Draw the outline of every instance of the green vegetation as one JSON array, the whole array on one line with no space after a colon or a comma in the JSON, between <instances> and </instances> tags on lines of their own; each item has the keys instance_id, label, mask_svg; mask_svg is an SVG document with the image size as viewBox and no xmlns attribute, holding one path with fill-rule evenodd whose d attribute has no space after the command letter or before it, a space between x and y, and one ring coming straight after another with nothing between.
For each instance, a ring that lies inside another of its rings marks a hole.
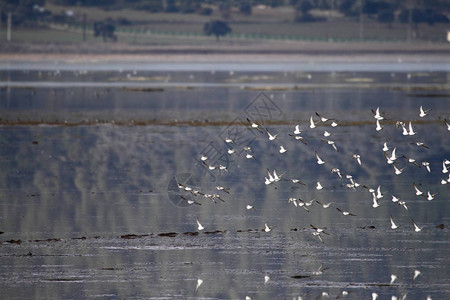
<instances>
[{"instance_id":1,"label":"green vegetation","mask_svg":"<svg viewBox=\"0 0 450 300\"><path fill-rule=\"evenodd\" d=\"M27 36L20 31L38 30L43 33L47 30L55 30L55 36L70 27L70 31L79 35L73 41L80 42L83 28L87 30L89 36L94 36L94 24L103 24L106 31L97 31L97 36L102 37L104 41L113 41L117 35L119 42L133 42L147 44L174 44L206 35L213 35L217 39L226 35L226 39L251 39L339 41L344 42L367 41L383 41L446 42L446 34L449 22L450 2L442 0L430 1L415 0L407 1L385 0L294 0L286 1L252 0L241 1L197 0L182 1L172 0L44 0L5 0L0 3L0 8L3 36L8 13L12 14L14 33L13 40L27 41L18 38ZM228 29L218 34L211 31L208 24L212 24L213 20L223 22Z\"/></svg>"}]
</instances>

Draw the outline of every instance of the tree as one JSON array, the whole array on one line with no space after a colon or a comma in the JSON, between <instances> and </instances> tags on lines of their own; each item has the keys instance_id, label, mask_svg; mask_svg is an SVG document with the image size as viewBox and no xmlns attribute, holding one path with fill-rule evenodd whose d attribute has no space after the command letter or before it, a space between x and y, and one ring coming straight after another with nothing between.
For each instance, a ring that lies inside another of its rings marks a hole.
<instances>
[{"instance_id":1,"label":"tree","mask_svg":"<svg viewBox=\"0 0 450 300\"><path fill-rule=\"evenodd\" d=\"M209 36L211 35L215 35L217 40L219 41L220 40L220 36L224 36L232 31L232 29L228 26L227 22L219 20L214 20L216 21L211 21L204 24L204 33Z\"/></svg>"},{"instance_id":2,"label":"tree","mask_svg":"<svg viewBox=\"0 0 450 300\"><path fill-rule=\"evenodd\" d=\"M243 3L242 1L239 8L241 13L242 12L245 15L251 15L252 13L252 6L250 2L248 1L244 1Z\"/></svg>"},{"instance_id":3,"label":"tree","mask_svg":"<svg viewBox=\"0 0 450 300\"><path fill-rule=\"evenodd\" d=\"M382 11L384 12L380 12L377 17L378 22L385 23L387 24L388 28L392 28L392 24L395 18L394 13L391 11Z\"/></svg>"},{"instance_id":4,"label":"tree","mask_svg":"<svg viewBox=\"0 0 450 300\"><path fill-rule=\"evenodd\" d=\"M104 22L95 22L94 25L94 37L99 37L100 35L105 42L109 39L110 39L115 42L117 41L117 36L114 34L115 30L115 25L109 20L108 20Z\"/></svg>"}]
</instances>

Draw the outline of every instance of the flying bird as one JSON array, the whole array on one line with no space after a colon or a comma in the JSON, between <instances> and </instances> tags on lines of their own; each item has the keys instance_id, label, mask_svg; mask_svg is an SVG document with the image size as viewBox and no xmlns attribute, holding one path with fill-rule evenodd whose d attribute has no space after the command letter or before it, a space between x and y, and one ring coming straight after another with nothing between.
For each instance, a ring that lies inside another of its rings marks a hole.
<instances>
[{"instance_id":1,"label":"flying bird","mask_svg":"<svg viewBox=\"0 0 450 300\"><path fill-rule=\"evenodd\" d=\"M423 194L423 192L419 190L415 183L413 183L413 186L415 190L417 196L418 195L419 196Z\"/></svg>"},{"instance_id":2,"label":"flying bird","mask_svg":"<svg viewBox=\"0 0 450 300\"><path fill-rule=\"evenodd\" d=\"M414 219L412 219L412 223L414 227L415 232L419 232L423 229L419 227L418 227L416 223L415 224Z\"/></svg>"},{"instance_id":3,"label":"flying bird","mask_svg":"<svg viewBox=\"0 0 450 300\"><path fill-rule=\"evenodd\" d=\"M355 158L359 165L363 164L361 162L360 155L358 154L353 154L352 157L354 160Z\"/></svg>"},{"instance_id":4,"label":"flying bird","mask_svg":"<svg viewBox=\"0 0 450 300\"><path fill-rule=\"evenodd\" d=\"M316 124L313 119L313 117L311 114L310 121L310 128L312 129L316 127Z\"/></svg>"},{"instance_id":5,"label":"flying bird","mask_svg":"<svg viewBox=\"0 0 450 300\"><path fill-rule=\"evenodd\" d=\"M382 120L385 118L380 114L380 110L378 106L376 110L376 111L372 109L372 113L374 114L374 117L377 121Z\"/></svg>"},{"instance_id":6,"label":"flying bird","mask_svg":"<svg viewBox=\"0 0 450 300\"><path fill-rule=\"evenodd\" d=\"M391 214L390 219L391 225L391 229L397 229L398 227L394 222Z\"/></svg>"},{"instance_id":7,"label":"flying bird","mask_svg":"<svg viewBox=\"0 0 450 300\"><path fill-rule=\"evenodd\" d=\"M266 128L266 131L268 135L270 141L272 141L276 139L279 133L278 133L274 135L272 135Z\"/></svg>"},{"instance_id":8,"label":"flying bird","mask_svg":"<svg viewBox=\"0 0 450 300\"><path fill-rule=\"evenodd\" d=\"M379 119L377 119L376 122L376 131L381 131L383 129L379 121Z\"/></svg>"},{"instance_id":9,"label":"flying bird","mask_svg":"<svg viewBox=\"0 0 450 300\"><path fill-rule=\"evenodd\" d=\"M284 153L288 151L281 145L279 151L282 155Z\"/></svg>"},{"instance_id":10,"label":"flying bird","mask_svg":"<svg viewBox=\"0 0 450 300\"><path fill-rule=\"evenodd\" d=\"M344 211L339 208L335 208L345 216L356 216L356 215L351 213L347 211Z\"/></svg>"},{"instance_id":11,"label":"flying bird","mask_svg":"<svg viewBox=\"0 0 450 300\"><path fill-rule=\"evenodd\" d=\"M409 125L408 135L412 135L411 136L416 134L418 132L414 132L411 121L410 120Z\"/></svg>"},{"instance_id":12,"label":"flying bird","mask_svg":"<svg viewBox=\"0 0 450 300\"><path fill-rule=\"evenodd\" d=\"M325 163L319 156L316 150L315 155L317 160L317 164L319 164L320 165Z\"/></svg>"},{"instance_id":13,"label":"flying bird","mask_svg":"<svg viewBox=\"0 0 450 300\"><path fill-rule=\"evenodd\" d=\"M204 229L204 228L200 222L199 221L198 217L197 216L196 221L198 226L198 230L201 231Z\"/></svg>"},{"instance_id":14,"label":"flying bird","mask_svg":"<svg viewBox=\"0 0 450 300\"><path fill-rule=\"evenodd\" d=\"M425 110L424 111L423 106L420 106L419 112L419 116L422 118L426 116L427 114L431 109L427 109Z\"/></svg>"}]
</instances>

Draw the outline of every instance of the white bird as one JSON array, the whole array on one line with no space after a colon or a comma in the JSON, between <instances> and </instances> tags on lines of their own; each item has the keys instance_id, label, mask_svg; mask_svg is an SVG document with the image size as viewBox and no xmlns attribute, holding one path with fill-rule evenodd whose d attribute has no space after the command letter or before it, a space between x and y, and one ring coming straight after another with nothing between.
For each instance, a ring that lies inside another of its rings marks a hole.
<instances>
[{"instance_id":1,"label":"white bird","mask_svg":"<svg viewBox=\"0 0 450 300\"><path fill-rule=\"evenodd\" d=\"M312 129L316 127L316 124L313 119L313 117L311 114L310 119L310 128Z\"/></svg>"},{"instance_id":2,"label":"white bird","mask_svg":"<svg viewBox=\"0 0 450 300\"><path fill-rule=\"evenodd\" d=\"M280 146L279 152L282 154L288 151L282 146Z\"/></svg>"},{"instance_id":3,"label":"white bird","mask_svg":"<svg viewBox=\"0 0 450 300\"><path fill-rule=\"evenodd\" d=\"M379 207L379 203L377 202L377 198L375 193L372 193L373 197L372 196L373 202L372 206L375 208Z\"/></svg>"},{"instance_id":4,"label":"white bird","mask_svg":"<svg viewBox=\"0 0 450 300\"><path fill-rule=\"evenodd\" d=\"M399 169L394 165L396 164L392 164L393 167L396 175L397 175L401 174L404 169L404 168Z\"/></svg>"},{"instance_id":5,"label":"white bird","mask_svg":"<svg viewBox=\"0 0 450 300\"><path fill-rule=\"evenodd\" d=\"M378 294L374 292L372 294L372 300L377 300L378 296Z\"/></svg>"},{"instance_id":6,"label":"white bird","mask_svg":"<svg viewBox=\"0 0 450 300\"><path fill-rule=\"evenodd\" d=\"M372 108L372 112L374 115L374 117L377 121L385 119L383 118L385 117L381 116L379 107L378 106L375 112Z\"/></svg>"},{"instance_id":7,"label":"white bird","mask_svg":"<svg viewBox=\"0 0 450 300\"><path fill-rule=\"evenodd\" d=\"M418 270L415 270L414 273L412 280L413 281L422 273Z\"/></svg>"},{"instance_id":8,"label":"white bird","mask_svg":"<svg viewBox=\"0 0 450 300\"><path fill-rule=\"evenodd\" d=\"M379 121L379 119L377 119L376 122L376 131L381 131L383 129Z\"/></svg>"},{"instance_id":9,"label":"white bird","mask_svg":"<svg viewBox=\"0 0 450 300\"><path fill-rule=\"evenodd\" d=\"M196 292L202 284L203 282L203 280L199 278L198 280L197 278Z\"/></svg>"},{"instance_id":10,"label":"white bird","mask_svg":"<svg viewBox=\"0 0 450 300\"><path fill-rule=\"evenodd\" d=\"M295 126L294 134L296 135L301 134L300 126L298 125Z\"/></svg>"},{"instance_id":11,"label":"white bird","mask_svg":"<svg viewBox=\"0 0 450 300\"><path fill-rule=\"evenodd\" d=\"M269 178L268 179L270 182L274 182L275 180L275 179L272 175L268 169L267 170ZM274 173L277 173L275 171L274 169Z\"/></svg>"},{"instance_id":12,"label":"white bird","mask_svg":"<svg viewBox=\"0 0 450 300\"><path fill-rule=\"evenodd\" d=\"M340 169L336 168L332 168L331 171L331 173L337 173L337 174L342 180L342 173L341 175Z\"/></svg>"},{"instance_id":13,"label":"white bird","mask_svg":"<svg viewBox=\"0 0 450 300\"><path fill-rule=\"evenodd\" d=\"M392 202L396 203L396 201L397 203L400 199L393 195L392 196Z\"/></svg>"},{"instance_id":14,"label":"white bird","mask_svg":"<svg viewBox=\"0 0 450 300\"><path fill-rule=\"evenodd\" d=\"M393 274L392 273L391 278L390 284L392 285L395 281L397 278L397 276Z\"/></svg>"},{"instance_id":15,"label":"white bird","mask_svg":"<svg viewBox=\"0 0 450 300\"><path fill-rule=\"evenodd\" d=\"M322 206L322 207L326 209L327 208L329 208L332 203L333 202L326 203L322 203L316 200L316 202Z\"/></svg>"},{"instance_id":16,"label":"white bird","mask_svg":"<svg viewBox=\"0 0 450 300\"><path fill-rule=\"evenodd\" d=\"M335 151L339 152L339 151L336 146L334 141L330 140L322 140L322 141L327 143L328 144L332 146Z\"/></svg>"},{"instance_id":17,"label":"white bird","mask_svg":"<svg viewBox=\"0 0 450 300\"><path fill-rule=\"evenodd\" d=\"M347 211L344 211L338 208L335 208L345 216L356 216L356 215L351 213Z\"/></svg>"},{"instance_id":18,"label":"white bird","mask_svg":"<svg viewBox=\"0 0 450 300\"><path fill-rule=\"evenodd\" d=\"M320 165L325 163L319 156L316 150L315 155L317 160L317 164L319 164Z\"/></svg>"},{"instance_id":19,"label":"white bird","mask_svg":"<svg viewBox=\"0 0 450 300\"><path fill-rule=\"evenodd\" d=\"M416 187L415 183L413 183L413 186L415 190L417 196L418 195L419 196L423 194L423 192L419 190L417 186Z\"/></svg>"},{"instance_id":20,"label":"white bird","mask_svg":"<svg viewBox=\"0 0 450 300\"><path fill-rule=\"evenodd\" d=\"M247 153L246 156L247 159L254 159L254 156L251 154Z\"/></svg>"},{"instance_id":21,"label":"white bird","mask_svg":"<svg viewBox=\"0 0 450 300\"><path fill-rule=\"evenodd\" d=\"M439 194L437 193L431 194L431 193L429 190L427 193L427 200L429 200L430 201L434 199L435 195Z\"/></svg>"},{"instance_id":22,"label":"white bird","mask_svg":"<svg viewBox=\"0 0 450 300\"><path fill-rule=\"evenodd\" d=\"M270 178L269 180L266 176L265 179L265 185L268 185L272 183L274 181L270 181Z\"/></svg>"},{"instance_id":23,"label":"white bird","mask_svg":"<svg viewBox=\"0 0 450 300\"><path fill-rule=\"evenodd\" d=\"M391 214L390 219L391 225L391 229L397 229L398 227L394 222Z\"/></svg>"},{"instance_id":24,"label":"white bird","mask_svg":"<svg viewBox=\"0 0 450 300\"><path fill-rule=\"evenodd\" d=\"M419 232L423 229L419 227L418 227L416 223L415 223L413 219L412 220L412 224L413 222L415 232Z\"/></svg>"},{"instance_id":25,"label":"white bird","mask_svg":"<svg viewBox=\"0 0 450 300\"><path fill-rule=\"evenodd\" d=\"M409 135L408 131L405 125L403 123L402 126L402 133L404 136Z\"/></svg>"},{"instance_id":26,"label":"white bird","mask_svg":"<svg viewBox=\"0 0 450 300\"><path fill-rule=\"evenodd\" d=\"M431 173L431 171L430 167L429 162L425 162L425 161L421 163L423 167L424 166L425 166L428 172Z\"/></svg>"},{"instance_id":27,"label":"white bird","mask_svg":"<svg viewBox=\"0 0 450 300\"><path fill-rule=\"evenodd\" d=\"M322 134L326 137L332 136L331 135L328 131L324 131L324 134Z\"/></svg>"},{"instance_id":28,"label":"white bird","mask_svg":"<svg viewBox=\"0 0 450 300\"><path fill-rule=\"evenodd\" d=\"M383 145L383 149L382 150L383 152L387 152L389 149L387 145L387 143L386 141Z\"/></svg>"},{"instance_id":29,"label":"white bird","mask_svg":"<svg viewBox=\"0 0 450 300\"><path fill-rule=\"evenodd\" d=\"M279 133L278 133L274 135L272 135L266 128L266 131L268 135L270 141L272 141L276 139Z\"/></svg>"},{"instance_id":30,"label":"white bird","mask_svg":"<svg viewBox=\"0 0 450 300\"><path fill-rule=\"evenodd\" d=\"M209 158L207 156L203 155L202 155L200 159L203 161L205 161Z\"/></svg>"},{"instance_id":31,"label":"white bird","mask_svg":"<svg viewBox=\"0 0 450 300\"><path fill-rule=\"evenodd\" d=\"M377 199L381 199L383 196L383 194L381 192L381 186L378 186L377 190L376 193L377 191L376 197Z\"/></svg>"},{"instance_id":32,"label":"white bird","mask_svg":"<svg viewBox=\"0 0 450 300\"><path fill-rule=\"evenodd\" d=\"M446 120L448 119L444 119L445 123L447 127L447 130L450 131L450 123Z\"/></svg>"},{"instance_id":33,"label":"white bird","mask_svg":"<svg viewBox=\"0 0 450 300\"><path fill-rule=\"evenodd\" d=\"M300 185L304 185L306 184L301 181L301 180L293 178L293 179L290 180L294 183L299 183Z\"/></svg>"},{"instance_id":34,"label":"white bird","mask_svg":"<svg viewBox=\"0 0 450 300\"><path fill-rule=\"evenodd\" d=\"M396 203L398 203L398 205L404 206L402 207L406 210L408 210L407 206L405 201L400 201L400 200Z\"/></svg>"},{"instance_id":35,"label":"white bird","mask_svg":"<svg viewBox=\"0 0 450 300\"><path fill-rule=\"evenodd\" d=\"M267 283L270 279L271 278L267 275L265 275L264 278L264 284L268 284Z\"/></svg>"},{"instance_id":36,"label":"white bird","mask_svg":"<svg viewBox=\"0 0 450 300\"><path fill-rule=\"evenodd\" d=\"M359 165L363 164L361 162L360 155L358 154L354 154L353 153L352 158L356 159Z\"/></svg>"},{"instance_id":37,"label":"white bird","mask_svg":"<svg viewBox=\"0 0 450 300\"><path fill-rule=\"evenodd\" d=\"M317 182L316 189L319 190L323 189L323 186L319 183L321 182Z\"/></svg>"},{"instance_id":38,"label":"white bird","mask_svg":"<svg viewBox=\"0 0 450 300\"><path fill-rule=\"evenodd\" d=\"M256 129L261 132L263 132L261 128L260 129L260 125L254 122L252 122L248 117L247 120L251 125L252 128Z\"/></svg>"},{"instance_id":39,"label":"white bird","mask_svg":"<svg viewBox=\"0 0 450 300\"><path fill-rule=\"evenodd\" d=\"M389 158L392 162L396 160L397 159L396 152L396 146L392 151L390 158Z\"/></svg>"},{"instance_id":40,"label":"white bird","mask_svg":"<svg viewBox=\"0 0 450 300\"><path fill-rule=\"evenodd\" d=\"M279 176L276 171L275 169L273 172L274 181L277 182L281 180L281 177L283 174Z\"/></svg>"},{"instance_id":41,"label":"white bird","mask_svg":"<svg viewBox=\"0 0 450 300\"><path fill-rule=\"evenodd\" d=\"M227 143L234 143L232 144L236 143L230 138L226 138L225 141Z\"/></svg>"},{"instance_id":42,"label":"white bird","mask_svg":"<svg viewBox=\"0 0 450 300\"><path fill-rule=\"evenodd\" d=\"M323 243L323 239L321 237L319 232L315 231L316 232L312 232L312 235L317 236L322 243Z\"/></svg>"},{"instance_id":43,"label":"white bird","mask_svg":"<svg viewBox=\"0 0 450 300\"><path fill-rule=\"evenodd\" d=\"M332 127L337 127L338 125L339 124L335 121L334 120L331 124ZM449 128L449 130L450 130L450 129Z\"/></svg>"},{"instance_id":44,"label":"white bird","mask_svg":"<svg viewBox=\"0 0 450 300\"><path fill-rule=\"evenodd\" d=\"M204 229L204 228L200 222L199 221L198 217L197 216L196 221L198 226L198 230L201 231Z\"/></svg>"},{"instance_id":45,"label":"white bird","mask_svg":"<svg viewBox=\"0 0 450 300\"><path fill-rule=\"evenodd\" d=\"M442 164L442 173L448 173L448 169L446 165L446 161L448 160L444 160Z\"/></svg>"},{"instance_id":46,"label":"white bird","mask_svg":"<svg viewBox=\"0 0 450 300\"><path fill-rule=\"evenodd\" d=\"M252 209L256 210L253 206L248 204L246 207L247 210L251 210Z\"/></svg>"},{"instance_id":47,"label":"white bird","mask_svg":"<svg viewBox=\"0 0 450 300\"><path fill-rule=\"evenodd\" d=\"M412 125L411 121L410 123L409 121L409 128L408 135L412 135L411 136L416 134L418 132L414 132Z\"/></svg>"},{"instance_id":48,"label":"white bird","mask_svg":"<svg viewBox=\"0 0 450 300\"><path fill-rule=\"evenodd\" d=\"M419 141L414 143L418 146L420 146L426 149L429 149L429 147L422 142Z\"/></svg>"},{"instance_id":49,"label":"white bird","mask_svg":"<svg viewBox=\"0 0 450 300\"><path fill-rule=\"evenodd\" d=\"M327 122L329 119L322 116L316 112L314 113L319 117L322 122Z\"/></svg>"},{"instance_id":50,"label":"white bird","mask_svg":"<svg viewBox=\"0 0 450 300\"><path fill-rule=\"evenodd\" d=\"M273 229L266 224L268 223L265 223L265 227L264 231L267 232L269 232Z\"/></svg>"},{"instance_id":51,"label":"white bird","mask_svg":"<svg viewBox=\"0 0 450 300\"><path fill-rule=\"evenodd\" d=\"M227 150L228 154L234 154L235 153L235 149L229 149Z\"/></svg>"},{"instance_id":52,"label":"white bird","mask_svg":"<svg viewBox=\"0 0 450 300\"><path fill-rule=\"evenodd\" d=\"M321 264L317 270L318 271L314 271L313 274L314 275L319 275L323 274L324 269L323 268L323 263L321 263Z\"/></svg>"},{"instance_id":53,"label":"white bird","mask_svg":"<svg viewBox=\"0 0 450 300\"><path fill-rule=\"evenodd\" d=\"M289 134L290 136L294 136L295 139L300 141L304 144L307 145L307 143L302 136L297 135L293 135Z\"/></svg>"},{"instance_id":54,"label":"white bird","mask_svg":"<svg viewBox=\"0 0 450 300\"><path fill-rule=\"evenodd\" d=\"M419 109L420 111L419 116L422 118L426 116L427 114L431 109L424 110L422 105L421 107L420 105L420 109Z\"/></svg>"}]
</instances>

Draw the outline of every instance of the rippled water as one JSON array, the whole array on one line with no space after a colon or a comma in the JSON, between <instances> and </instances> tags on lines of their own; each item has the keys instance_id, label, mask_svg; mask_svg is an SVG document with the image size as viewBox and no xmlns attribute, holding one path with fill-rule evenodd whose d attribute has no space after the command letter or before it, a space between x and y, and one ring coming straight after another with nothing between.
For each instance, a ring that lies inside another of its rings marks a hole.
<instances>
[{"instance_id":1,"label":"rippled water","mask_svg":"<svg viewBox=\"0 0 450 300\"><path fill-rule=\"evenodd\" d=\"M284 72L280 66L239 67L232 73L223 66L205 66L200 70L185 67L177 71L170 66L156 68L104 67L80 68L65 65L52 68L35 66L6 68L0 74L0 242L0 284L4 298L151 298L264 299L314 299L327 296L369 300L375 292L383 299L407 295L407 299L444 299L450 297L449 258L449 184L441 184L450 177L442 172L444 159L450 159L450 133L443 119L450 119L450 100L448 72L427 65L413 64L370 72L350 64L324 70L299 66ZM392 165L387 164L382 150L384 142L399 155L395 165L404 172L396 176ZM284 180L265 186L266 169L278 171ZM404 136L395 121L412 122L416 135ZM220 194L220 199L197 196L178 187L178 182L206 194ZM307 210L287 202L290 197L314 200ZM378 107L384 115L381 131L375 131L375 120L371 110ZM376 189L379 185L384 196L377 200L380 206L374 209L371 193L364 186ZM300 125L306 145L290 136L296 124ZM202 155L208 156L207 163L212 166L225 166L226 170L210 170L199 160ZM414 184L425 193L437 194L432 201L415 194ZM314 112L337 120L338 127L331 127L331 121L321 122ZM320 241L309 224L327 228ZM263 133L250 128L247 117L264 127ZM432 109L425 118L418 117L420 105ZM254 159L247 159L243 146L252 147ZM391 200L393 195L406 202L407 209ZM350 175L360 186L353 189L345 175ZM336 208L349 211L357 216L343 216ZM351 157L354 153L361 155L361 166ZM344 178L330 172L331 168L339 168ZM316 163L316 151L325 162L322 166ZM206 229L198 233L196 217ZM311 115L317 123L317 128L309 128ZM265 130L279 136L271 142ZM402 155L415 159L420 168L409 162ZM333 202L329 208L322 208L316 201L323 203ZM399 227L391 230L390 215ZM326 139L334 141L338 152L327 143ZM291 183L292 178L300 179L305 185ZM412 218L422 230L415 233ZM225 186L230 192L216 190L217 186ZM289 151L279 154L280 144ZM272 228L270 232L263 232L266 223ZM187 200L194 200L202 205L187 204ZM431 173L421 163L428 161ZM316 190L318 181L326 188ZM416 145L417 141L423 142L427 148ZM235 149L236 153L228 154L227 149ZM223 141L232 137L234 144ZM256 210L246 210L250 203ZM413 280L416 269L421 274ZM392 273L398 278L391 283Z\"/></svg>"}]
</instances>

